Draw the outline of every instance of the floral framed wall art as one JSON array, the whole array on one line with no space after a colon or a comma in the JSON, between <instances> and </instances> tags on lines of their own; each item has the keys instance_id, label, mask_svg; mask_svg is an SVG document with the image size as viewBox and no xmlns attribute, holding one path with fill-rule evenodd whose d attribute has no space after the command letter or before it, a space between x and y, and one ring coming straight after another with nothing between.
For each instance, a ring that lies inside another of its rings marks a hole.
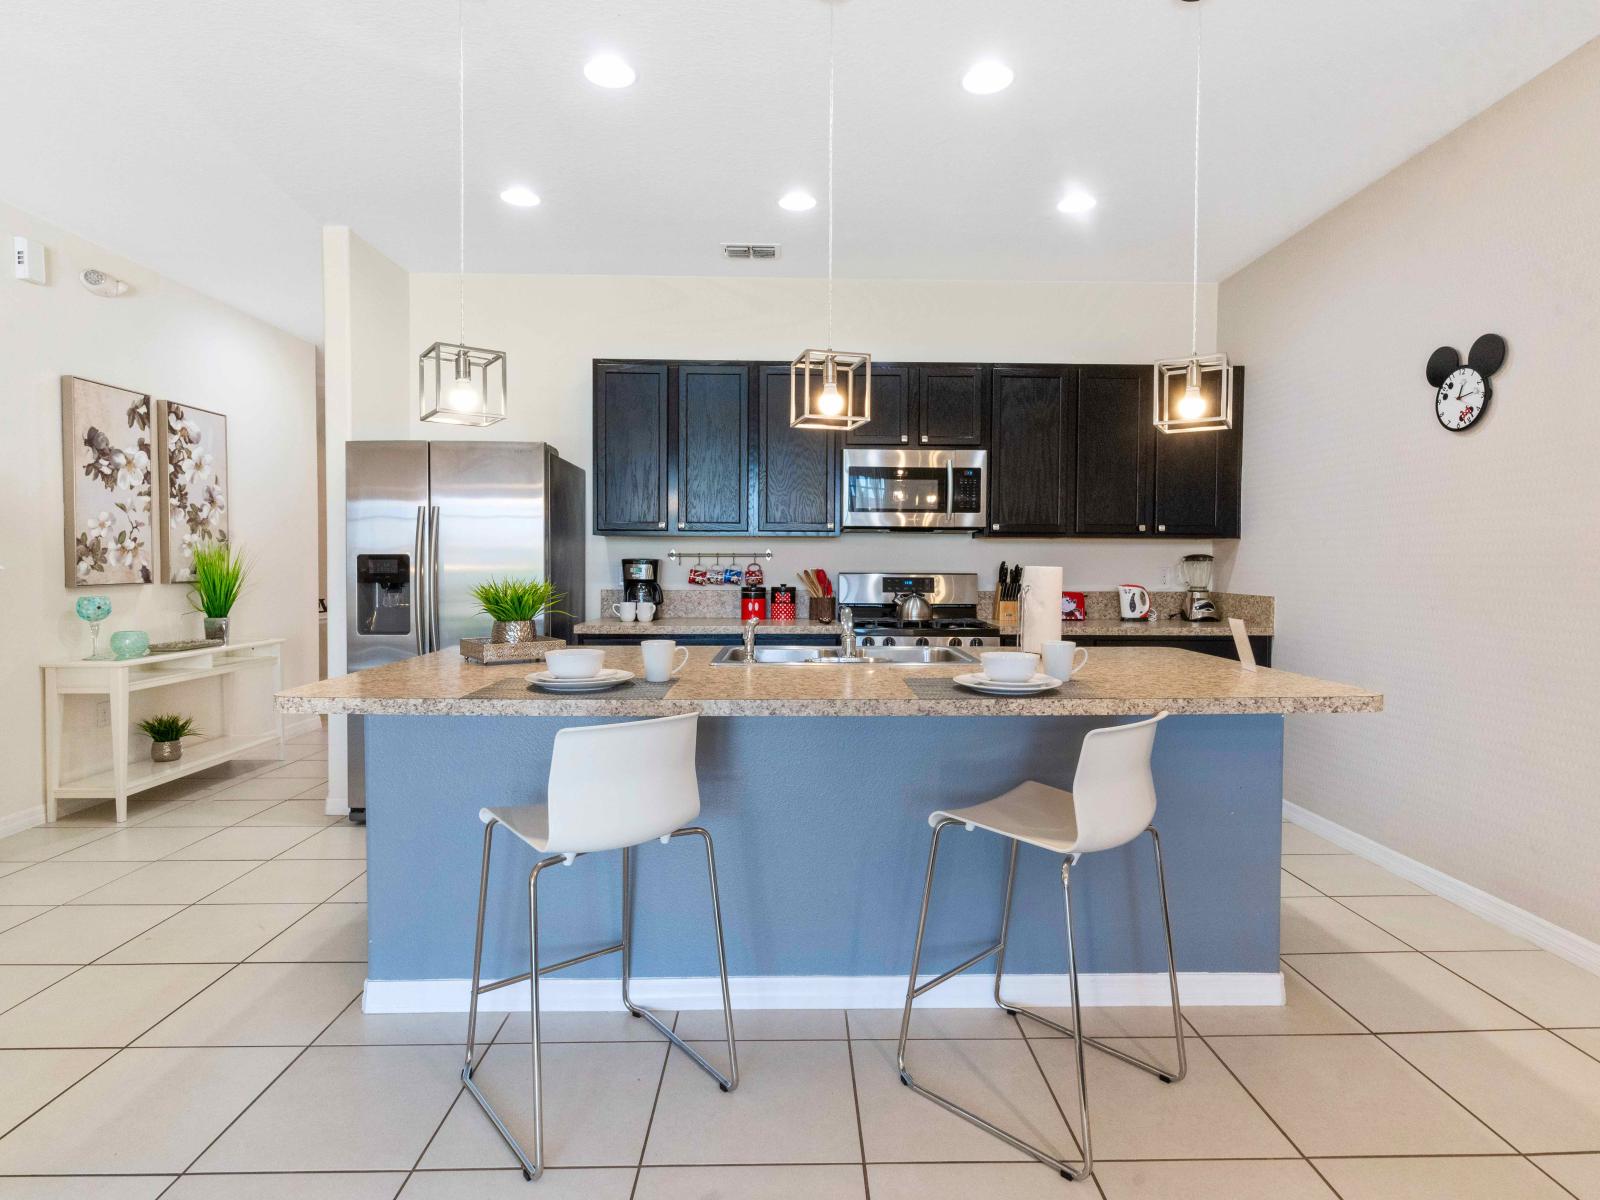
<instances>
[{"instance_id":1,"label":"floral framed wall art","mask_svg":"<svg viewBox=\"0 0 1600 1200\"><path fill-rule=\"evenodd\" d=\"M66 375L62 380L63 468L66 585L70 588L98 588L106 585L153 583L151 429L152 403L150 395Z\"/></svg>"},{"instance_id":2,"label":"floral framed wall art","mask_svg":"<svg viewBox=\"0 0 1600 1200\"><path fill-rule=\"evenodd\" d=\"M158 403L158 460L160 468L162 582L193 581L192 554L197 543L222 542L228 539L228 512L227 423L225 415L171 401Z\"/></svg>"}]
</instances>

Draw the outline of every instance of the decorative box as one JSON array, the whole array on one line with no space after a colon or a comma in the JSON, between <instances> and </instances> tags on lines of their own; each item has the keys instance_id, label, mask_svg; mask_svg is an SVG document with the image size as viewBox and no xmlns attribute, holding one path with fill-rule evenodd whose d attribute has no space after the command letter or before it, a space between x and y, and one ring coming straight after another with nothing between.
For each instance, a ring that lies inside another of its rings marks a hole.
<instances>
[{"instance_id":1,"label":"decorative box","mask_svg":"<svg viewBox=\"0 0 1600 1200\"><path fill-rule=\"evenodd\" d=\"M494 643L488 638L467 638L460 640L460 654L468 660L486 665L535 662L544 661L545 653L549 650L562 648L567 644L561 639L544 639L507 643Z\"/></svg>"}]
</instances>

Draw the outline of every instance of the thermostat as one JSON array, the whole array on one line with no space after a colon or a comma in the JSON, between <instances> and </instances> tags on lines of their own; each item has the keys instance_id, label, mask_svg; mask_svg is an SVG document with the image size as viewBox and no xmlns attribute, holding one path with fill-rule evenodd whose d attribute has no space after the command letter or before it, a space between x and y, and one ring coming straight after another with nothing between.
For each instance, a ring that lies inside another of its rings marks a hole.
<instances>
[{"instance_id":1,"label":"thermostat","mask_svg":"<svg viewBox=\"0 0 1600 1200\"><path fill-rule=\"evenodd\" d=\"M14 236L14 270L16 278L29 282L42 285L46 283L45 262L45 251L41 244L23 236Z\"/></svg>"}]
</instances>

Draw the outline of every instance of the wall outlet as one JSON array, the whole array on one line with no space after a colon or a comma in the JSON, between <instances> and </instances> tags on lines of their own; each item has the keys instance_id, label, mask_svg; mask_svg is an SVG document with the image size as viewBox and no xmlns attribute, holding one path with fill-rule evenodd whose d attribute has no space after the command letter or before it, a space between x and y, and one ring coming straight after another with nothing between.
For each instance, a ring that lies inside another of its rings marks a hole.
<instances>
[{"instance_id":1,"label":"wall outlet","mask_svg":"<svg viewBox=\"0 0 1600 1200\"><path fill-rule=\"evenodd\" d=\"M95 726L99 728L110 727L110 714L109 701L103 700L95 703Z\"/></svg>"},{"instance_id":2,"label":"wall outlet","mask_svg":"<svg viewBox=\"0 0 1600 1200\"><path fill-rule=\"evenodd\" d=\"M16 278L32 283L42 285L46 283L45 249L41 244L18 234L14 239L14 272Z\"/></svg>"}]
</instances>

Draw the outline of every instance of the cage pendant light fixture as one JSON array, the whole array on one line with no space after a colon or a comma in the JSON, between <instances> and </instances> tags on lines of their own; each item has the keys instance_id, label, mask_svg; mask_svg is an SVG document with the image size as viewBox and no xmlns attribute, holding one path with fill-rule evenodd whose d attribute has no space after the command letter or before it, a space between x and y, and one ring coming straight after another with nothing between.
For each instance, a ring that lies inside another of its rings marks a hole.
<instances>
[{"instance_id":1,"label":"cage pendant light fixture","mask_svg":"<svg viewBox=\"0 0 1600 1200\"><path fill-rule=\"evenodd\" d=\"M824 0L828 7L827 272L827 350L806 349L791 363L790 425L796 428L847 431L866 423L871 417L871 355L861 352L842 352L833 350L835 71L834 7L838 0Z\"/></svg>"},{"instance_id":2,"label":"cage pendant light fixture","mask_svg":"<svg viewBox=\"0 0 1600 1200\"><path fill-rule=\"evenodd\" d=\"M1233 412L1233 372L1225 354L1201 356L1198 351L1201 109L1203 18L1199 5L1203 0L1189 0L1196 5L1192 241L1191 350L1187 357L1160 361L1154 365L1155 426L1166 434L1231 429Z\"/></svg>"},{"instance_id":3,"label":"cage pendant light fixture","mask_svg":"<svg viewBox=\"0 0 1600 1200\"><path fill-rule=\"evenodd\" d=\"M419 362L419 400L421 421L482 427L494 424L506 417L506 357L504 352L466 345L465 332L466 190L464 2L458 0L458 341L433 343L421 354Z\"/></svg>"}]
</instances>

